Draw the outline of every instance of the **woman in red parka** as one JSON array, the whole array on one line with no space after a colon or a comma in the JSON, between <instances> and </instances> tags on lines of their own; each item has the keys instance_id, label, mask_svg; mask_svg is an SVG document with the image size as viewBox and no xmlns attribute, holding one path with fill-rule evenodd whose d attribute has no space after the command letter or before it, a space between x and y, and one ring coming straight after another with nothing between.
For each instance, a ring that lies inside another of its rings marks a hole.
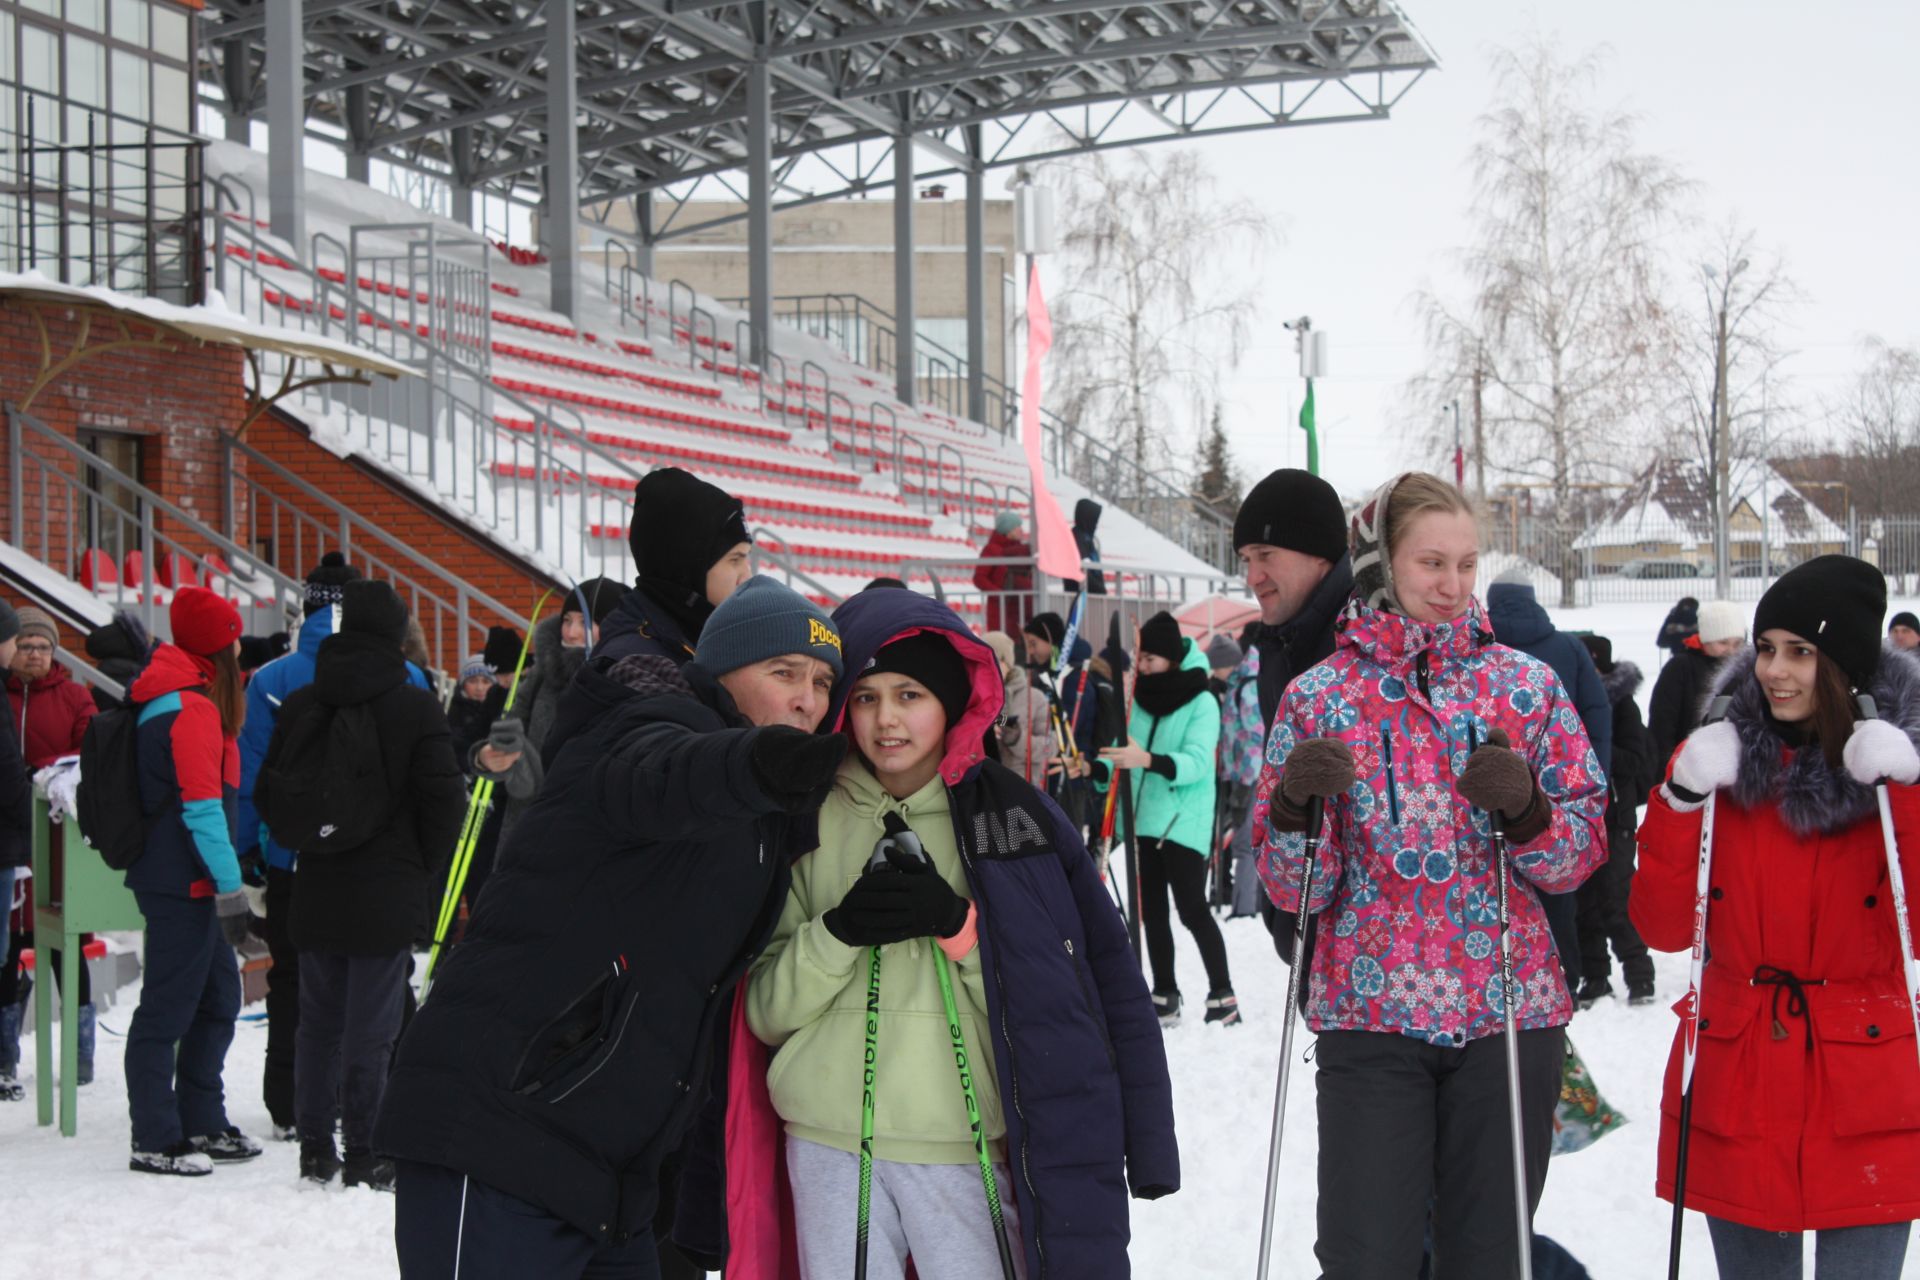
<instances>
[{"instance_id":1,"label":"woman in red parka","mask_svg":"<svg viewBox=\"0 0 1920 1280\"><path fill-rule=\"evenodd\" d=\"M1825 555L1783 574L1757 605L1754 649L1729 659L1716 688L1731 699L1724 719L1696 730L1680 747L1639 831L1640 865L1631 893L1630 917L1654 950L1690 948L1704 802L1717 793L1687 1179L1687 1206L1707 1215L1720 1275L1727 1280L1801 1276L1802 1232L1817 1232L1817 1275L1824 1280L1889 1280L1900 1275L1911 1220L1920 1216L1920 1076L1874 784L1886 779L1909 899L1920 886L1909 870L1920 853L1920 663L1880 648L1887 587L1878 569L1850 557ZM1665 1080L1656 1190L1672 1200L1681 1098L1682 1038L1676 1036ZM1870 692L1882 719L1861 719L1854 698Z\"/></svg>"},{"instance_id":2,"label":"woman in red parka","mask_svg":"<svg viewBox=\"0 0 1920 1280\"><path fill-rule=\"evenodd\" d=\"M985 594L985 629L1017 634L1033 614L1034 575L1031 566L1005 563L994 564L982 563L974 568L974 585ZM1025 540L1021 517L1017 511L1001 511L996 517L992 535L981 551L982 560L1028 560L1034 555L1032 546Z\"/></svg>"}]
</instances>

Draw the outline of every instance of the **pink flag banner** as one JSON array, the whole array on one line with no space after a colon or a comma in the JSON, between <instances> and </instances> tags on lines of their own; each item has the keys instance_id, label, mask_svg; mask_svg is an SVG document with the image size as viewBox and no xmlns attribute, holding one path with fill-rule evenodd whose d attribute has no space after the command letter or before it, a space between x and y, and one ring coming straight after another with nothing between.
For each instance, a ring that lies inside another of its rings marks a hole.
<instances>
[{"instance_id":1,"label":"pink flag banner","mask_svg":"<svg viewBox=\"0 0 1920 1280\"><path fill-rule=\"evenodd\" d=\"M1081 578L1080 555L1070 525L1047 485L1042 455L1042 429L1040 419L1043 361L1052 344L1052 326L1036 267L1029 270L1028 309L1028 344L1020 404L1020 430L1028 465L1034 508L1034 533L1037 563L1042 573L1069 579Z\"/></svg>"}]
</instances>

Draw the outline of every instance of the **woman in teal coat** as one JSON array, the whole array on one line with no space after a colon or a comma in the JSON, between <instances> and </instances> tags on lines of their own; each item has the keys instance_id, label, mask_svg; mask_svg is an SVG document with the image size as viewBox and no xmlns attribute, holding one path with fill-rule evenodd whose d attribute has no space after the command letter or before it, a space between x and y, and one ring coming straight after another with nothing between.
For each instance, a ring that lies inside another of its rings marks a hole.
<instances>
[{"instance_id":1,"label":"woman in teal coat","mask_svg":"<svg viewBox=\"0 0 1920 1280\"><path fill-rule=\"evenodd\" d=\"M1208 685L1209 672L1203 650L1184 635L1171 615L1162 611L1141 627L1137 676L1126 746L1103 749L1092 771L1103 789L1114 768L1130 770L1143 921L1156 1009L1165 1025L1177 1022L1182 1002L1176 979L1168 897L1199 949L1209 982L1205 1021L1230 1026L1241 1021L1221 933L1206 901L1206 882L1217 795L1217 750L1221 729L1221 710Z\"/></svg>"}]
</instances>

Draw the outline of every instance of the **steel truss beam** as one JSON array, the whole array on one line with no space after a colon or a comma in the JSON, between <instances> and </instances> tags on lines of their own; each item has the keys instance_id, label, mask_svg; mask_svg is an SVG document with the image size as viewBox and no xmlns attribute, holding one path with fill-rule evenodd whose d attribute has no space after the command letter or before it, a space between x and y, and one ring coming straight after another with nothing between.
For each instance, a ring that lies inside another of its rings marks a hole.
<instances>
[{"instance_id":1,"label":"steel truss beam","mask_svg":"<svg viewBox=\"0 0 1920 1280\"><path fill-rule=\"evenodd\" d=\"M764 62L769 77L764 110L772 178L786 207L891 185L890 164L871 164L869 153L909 136L932 177L1117 146L1267 128L1384 118L1436 59L1393 0L954 0L936 6L926 0L304 0L307 116L352 136L356 149L404 168L443 175L454 167L453 134L461 130L464 184L530 204L538 200L548 159L547 7L567 3L573 14L581 205L591 206L654 192L668 198L747 167L752 140L747 68ZM203 23L201 81L220 96L244 79L226 68L263 64L268 0L210 0ZM231 116L263 114L265 93L225 106ZM976 159L965 144L972 127L995 135ZM1339 107L1317 92L1330 83L1344 95Z\"/></svg>"}]
</instances>

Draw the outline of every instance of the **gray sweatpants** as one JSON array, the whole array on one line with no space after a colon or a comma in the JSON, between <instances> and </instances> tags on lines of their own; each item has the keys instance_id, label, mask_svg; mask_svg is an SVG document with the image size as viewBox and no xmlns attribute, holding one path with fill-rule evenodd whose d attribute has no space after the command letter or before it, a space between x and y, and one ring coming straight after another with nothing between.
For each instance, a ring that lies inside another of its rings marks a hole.
<instances>
[{"instance_id":1,"label":"gray sweatpants","mask_svg":"<svg viewBox=\"0 0 1920 1280\"><path fill-rule=\"evenodd\" d=\"M1002 1270L978 1165L927 1165L875 1160L873 1167L867 1276L872 1280L903 1280L909 1253L920 1280L1001 1280ZM852 1274L856 1240L859 1156L788 1136L786 1154L793 1196L802 1280L842 1280ZM1003 1164L993 1166L1017 1277L1026 1275L1018 1222L1010 1197L1010 1170Z\"/></svg>"},{"instance_id":2,"label":"gray sweatpants","mask_svg":"<svg viewBox=\"0 0 1920 1280\"><path fill-rule=\"evenodd\" d=\"M1257 916L1260 901L1266 894L1256 866L1256 853L1252 846L1253 811L1250 803L1245 814L1235 830L1230 848L1232 859L1232 894L1231 917Z\"/></svg>"}]
</instances>

